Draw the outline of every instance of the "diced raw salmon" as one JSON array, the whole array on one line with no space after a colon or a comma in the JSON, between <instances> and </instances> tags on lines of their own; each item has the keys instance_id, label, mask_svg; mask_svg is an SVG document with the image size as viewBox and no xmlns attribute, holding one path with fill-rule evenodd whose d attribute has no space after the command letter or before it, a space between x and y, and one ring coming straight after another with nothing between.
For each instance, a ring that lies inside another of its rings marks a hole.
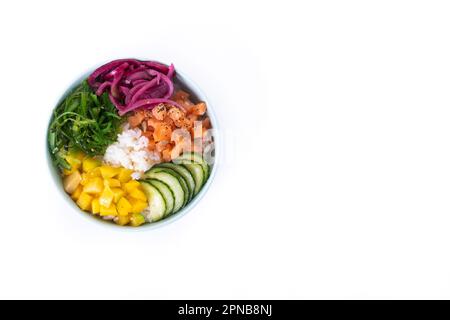
<instances>
[{"instance_id":1,"label":"diced raw salmon","mask_svg":"<svg viewBox=\"0 0 450 320\"><path fill-rule=\"evenodd\" d=\"M174 121L178 120L183 117L185 116L184 112L180 110L180 109L176 107L173 107L169 109L168 114L169 118L173 120Z\"/></svg>"},{"instance_id":2,"label":"diced raw salmon","mask_svg":"<svg viewBox=\"0 0 450 320\"><path fill-rule=\"evenodd\" d=\"M206 110L206 104L203 102L201 102L195 105L190 108L189 113L196 115L200 115L198 116L205 114Z\"/></svg>"},{"instance_id":3,"label":"diced raw salmon","mask_svg":"<svg viewBox=\"0 0 450 320\"><path fill-rule=\"evenodd\" d=\"M156 143L156 151L161 152L166 148L169 143L169 141L165 140L161 141L160 141Z\"/></svg>"},{"instance_id":4,"label":"diced raw salmon","mask_svg":"<svg viewBox=\"0 0 450 320\"><path fill-rule=\"evenodd\" d=\"M145 119L145 113L143 112L138 111L133 115L128 117L128 122L132 128L134 128L140 125L143 120Z\"/></svg>"},{"instance_id":5,"label":"diced raw salmon","mask_svg":"<svg viewBox=\"0 0 450 320\"><path fill-rule=\"evenodd\" d=\"M170 141L172 132L172 129L169 124L163 123L159 124L156 124L154 128L155 130L153 134L153 139L154 137L155 142L157 142L165 140Z\"/></svg>"},{"instance_id":6,"label":"diced raw salmon","mask_svg":"<svg viewBox=\"0 0 450 320\"><path fill-rule=\"evenodd\" d=\"M151 112L153 117L158 120L163 120L165 117L167 113L166 107L165 105L161 103L153 108Z\"/></svg>"}]
</instances>

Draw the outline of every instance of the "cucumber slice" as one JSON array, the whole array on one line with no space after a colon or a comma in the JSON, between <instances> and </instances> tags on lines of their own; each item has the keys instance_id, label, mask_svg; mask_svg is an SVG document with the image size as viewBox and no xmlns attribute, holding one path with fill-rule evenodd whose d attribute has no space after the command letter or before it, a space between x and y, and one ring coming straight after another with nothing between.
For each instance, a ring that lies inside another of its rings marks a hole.
<instances>
[{"instance_id":1,"label":"cucumber slice","mask_svg":"<svg viewBox=\"0 0 450 320\"><path fill-rule=\"evenodd\" d=\"M189 193L189 200L193 199L194 194L195 186L196 185L194 179L189 170L182 166L171 163L162 163L158 165L157 166L157 167L166 168L172 169L182 176L182 178L186 181Z\"/></svg>"},{"instance_id":2,"label":"cucumber slice","mask_svg":"<svg viewBox=\"0 0 450 320\"><path fill-rule=\"evenodd\" d=\"M155 172L156 168L154 169L152 168L144 174L143 179L155 179L160 181L164 183L169 187L173 194L174 198L174 207L172 212L174 213L180 209L183 205L185 201L185 197L189 197L185 193L179 179L175 176L167 172L163 171L159 171ZM159 169L162 170L164 169Z\"/></svg>"},{"instance_id":3,"label":"cucumber slice","mask_svg":"<svg viewBox=\"0 0 450 320\"><path fill-rule=\"evenodd\" d=\"M165 217L169 215L173 212L175 199L171 190L166 184L158 180L154 179L149 179L149 180L144 181L149 183L153 186L158 189L159 193L160 192L164 199L166 204L166 210L164 214L164 218Z\"/></svg>"},{"instance_id":4,"label":"cucumber slice","mask_svg":"<svg viewBox=\"0 0 450 320\"><path fill-rule=\"evenodd\" d=\"M157 188L148 183L144 181L140 181L141 185L148 199L149 207L148 209L149 211L146 216L149 222L154 222L158 221L163 218L166 210L166 206L164 198Z\"/></svg>"},{"instance_id":5,"label":"cucumber slice","mask_svg":"<svg viewBox=\"0 0 450 320\"><path fill-rule=\"evenodd\" d=\"M190 172L194 179L195 183L194 196L200 191L206 179L204 176L204 172L201 165L197 164L187 163L182 165Z\"/></svg>"},{"instance_id":6,"label":"cucumber slice","mask_svg":"<svg viewBox=\"0 0 450 320\"><path fill-rule=\"evenodd\" d=\"M183 208L186 204L187 204L190 198L190 195L188 187L186 182L181 175L174 170L168 168L164 168L156 167L154 168L152 168L151 171L156 172L165 172L170 174L178 179L181 186L183 190L184 194Z\"/></svg>"},{"instance_id":7,"label":"cucumber slice","mask_svg":"<svg viewBox=\"0 0 450 320\"><path fill-rule=\"evenodd\" d=\"M187 153L183 154L173 161L174 163L179 164L198 164L202 167L204 175L204 179L203 183L205 183L209 175L209 166L207 162L203 158L201 154L192 152L191 153Z\"/></svg>"}]
</instances>

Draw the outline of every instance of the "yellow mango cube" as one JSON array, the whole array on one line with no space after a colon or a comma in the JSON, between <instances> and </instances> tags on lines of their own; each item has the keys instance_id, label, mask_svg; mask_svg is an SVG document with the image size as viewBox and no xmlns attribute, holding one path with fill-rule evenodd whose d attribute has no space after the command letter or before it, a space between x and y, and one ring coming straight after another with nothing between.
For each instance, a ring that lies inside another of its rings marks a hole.
<instances>
[{"instance_id":1,"label":"yellow mango cube","mask_svg":"<svg viewBox=\"0 0 450 320\"><path fill-rule=\"evenodd\" d=\"M144 222L145 224L145 219L143 215L138 213L133 213L130 218L130 222L131 226L136 227L142 225Z\"/></svg>"},{"instance_id":2,"label":"yellow mango cube","mask_svg":"<svg viewBox=\"0 0 450 320\"><path fill-rule=\"evenodd\" d=\"M71 168L70 170L64 169L63 171L64 175L69 175L80 168L81 166L84 155L82 152L78 151L71 151L65 156L65 160L70 164Z\"/></svg>"},{"instance_id":3,"label":"yellow mango cube","mask_svg":"<svg viewBox=\"0 0 450 320\"><path fill-rule=\"evenodd\" d=\"M91 203L91 202L93 198L92 196L84 192L82 192L79 197L76 203L81 209L86 211L90 209Z\"/></svg>"},{"instance_id":4,"label":"yellow mango cube","mask_svg":"<svg viewBox=\"0 0 450 320\"><path fill-rule=\"evenodd\" d=\"M83 192L93 194L100 194L103 190L103 180L101 179L102 178L97 177L87 180L86 184L84 185Z\"/></svg>"},{"instance_id":5,"label":"yellow mango cube","mask_svg":"<svg viewBox=\"0 0 450 320\"><path fill-rule=\"evenodd\" d=\"M68 193L71 194L75 191L80 183L82 178L80 172L77 170L68 176L64 178L63 183L64 190Z\"/></svg>"},{"instance_id":6,"label":"yellow mango cube","mask_svg":"<svg viewBox=\"0 0 450 320\"><path fill-rule=\"evenodd\" d=\"M81 160L75 157L74 156L74 155L69 153L65 158L66 161L68 162L72 169L76 170L80 168L82 162L81 161Z\"/></svg>"},{"instance_id":7,"label":"yellow mango cube","mask_svg":"<svg viewBox=\"0 0 450 320\"><path fill-rule=\"evenodd\" d=\"M147 197L146 197L145 193L138 188L134 189L132 189L129 193L130 197L134 198L138 200L147 201Z\"/></svg>"},{"instance_id":8,"label":"yellow mango cube","mask_svg":"<svg viewBox=\"0 0 450 320\"><path fill-rule=\"evenodd\" d=\"M109 179L104 179L104 185L107 186L112 187L110 188L115 187L121 187L121 184L119 180L111 178L107 178Z\"/></svg>"},{"instance_id":9,"label":"yellow mango cube","mask_svg":"<svg viewBox=\"0 0 450 320\"><path fill-rule=\"evenodd\" d=\"M84 172L81 174L82 178L81 184L84 185L90 180L96 177L101 177L101 175L98 167L88 172Z\"/></svg>"},{"instance_id":10,"label":"yellow mango cube","mask_svg":"<svg viewBox=\"0 0 450 320\"><path fill-rule=\"evenodd\" d=\"M140 185L140 183L139 182L135 180L132 180L124 184L124 190L129 193L135 189L137 189Z\"/></svg>"},{"instance_id":11,"label":"yellow mango cube","mask_svg":"<svg viewBox=\"0 0 450 320\"><path fill-rule=\"evenodd\" d=\"M99 212L101 216L118 216L115 204L112 204L108 207L107 207L100 205L100 208Z\"/></svg>"},{"instance_id":12,"label":"yellow mango cube","mask_svg":"<svg viewBox=\"0 0 450 320\"><path fill-rule=\"evenodd\" d=\"M63 175L66 176L70 175L76 171L79 171L79 168L72 166L70 170L67 169L63 169Z\"/></svg>"},{"instance_id":13,"label":"yellow mango cube","mask_svg":"<svg viewBox=\"0 0 450 320\"><path fill-rule=\"evenodd\" d=\"M86 156L82 151L76 150L77 151L73 150L69 153L73 158L79 159L77 160L83 161Z\"/></svg>"},{"instance_id":14,"label":"yellow mango cube","mask_svg":"<svg viewBox=\"0 0 450 320\"><path fill-rule=\"evenodd\" d=\"M100 169L101 174L104 179L107 179L112 178L119 174L120 170L121 169L109 166L101 166Z\"/></svg>"},{"instance_id":15,"label":"yellow mango cube","mask_svg":"<svg viewBox=\"0 0 450 320\"><path fill-rule=\"evenodd\" d=\"M98 198L94 198L91 203L91 212L94 214L98 214L100 211L100 205L99 200Z\"/></svg>"},{"instance_id":16,"label":"yellow mango cube","mask_svg":"<svg viewBox=\"0 0 450 320\"><path fill-rule=\"evenodd\" d=\"M82 164L83 172L88 172L92 170L101 165L101 163L99 160L92 158L87 158L83 160Z\"/></svg>"},{"instance_id":17,"label":"yellow mango cube","mask_svg":"<svg viewBox=\"0 0 450 320\"><path fill-rule=\"evenodd\" d=\"M105 186L99 198L99 202L101 206L108 207L110 206L113 201L114 197L114 193L113 192L109 186Z\"/></svg>"},{"instance_id":18,"label":"yellow mango cube","mask_svg":"<svg viewBox=\"0 0 450 320\"><path fill-rule=\"evenodd\" d=\"M64 176L67 176L71 174L76 171L78 171L78 169L71 168L70 170L66 169L62 169L64 170L62 171Z\"/></svg>"},{"instance_id":19,"label":"yellow mango cube","mask_svg":"<svg viewBox=\"0 0 450 320\"><path fill-rule=\"evenodd\" d=\"M119 188L111 188L112 192L114 193L114 197L113 201L114 203L118 203L118 202L125 193L123 189Z\"/></svg>"},{"instance_id":20,"label":"yellow mango cube","mask_svg":"<svg viewBox=\"0 0 450 320\"><path fill-rule=\"evenodd\" d=\"M134 213L141 213L146 207L147 209L148 203L145 201L139 200L132 198L128 199L128 200L132 206L131 212Z\"/></svg>"},{"instance_id":21,"label":"yellow mango cube","mask_svg":"<svg viewBox=\"0 0 450 320\"><path fill-rule=\"evenodd\" d=\"M97 177L103 177L101 176L100 167L97 167L91 170L87 173L88 177L92 178Z\"/></svg>"},{"instance_id":22,"label":"yellow mango cube","mask_svg":"<svg viewBox=\"0 0 450 320\"><path fill-rule=\"evenodd\" d=\"M122 226L127 225L130 221L130 216L128 215L124 216L120 216L120 214L118 218L115 222L117 222L115 223Z\"/></svg>"},{"instance_id":23,"label":"yellow mango cube","mask_svg":"<svg viewBox=\"0 0 450 320\"><path fill-rule=\"evenodd\" d=\"M120 171L117 177L117 178L121 183L125 183L131 180L131 175L133 172L132 170L124 168L120 168Z\"/></svg>"},{"instance_id":24,"label":"yellow mango cube","mask_svg":"<svg viewBox=\"0 0 450 320\"><path fill-rule=\"evenodd\" d=\"M66 157L69 157L80 161L80 165L81 163L85 156L83 152L79 150L76 150L72 149L67 153Z\"/></svg>"},{"instance_id":25,"label":"yellow mango cube","mask_svg":"<svg viewBox=\"0 0 450 320\"><path fill-rule=\"evenodd\" d=\"M74 192L72 193L71 198L75 201L77 201L81 194L83 190L83 186L80 184Z\"/></svg>"},{"instance_id":26,"label":"yellow mango cube","mask_svg":"<svg viewBox=\"0 0 450 320\"><path fill-rule=\"evenodd\" d=\"M126 216L131 212L132 208L132 206L128 200L124 197L123 197L118 201L117 205L117 209L119 216Z\"/></svg>"},{"instance_id":27,"label":"yellow mango cube","mask_svg":"<svg viewBox=\"0 0 450 320\"><path fill-rule=\"evenodd\" d=\"M85 173L81 173L81 179L80 183L83 187L86 184L89 179L88 175Z\"/></svg>"}]
</instances>

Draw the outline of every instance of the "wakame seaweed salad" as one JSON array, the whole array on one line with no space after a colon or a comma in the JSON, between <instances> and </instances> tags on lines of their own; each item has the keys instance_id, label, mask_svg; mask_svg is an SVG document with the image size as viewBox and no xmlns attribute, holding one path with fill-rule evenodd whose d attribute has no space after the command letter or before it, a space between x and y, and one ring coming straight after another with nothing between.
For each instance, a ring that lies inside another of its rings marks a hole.
<instances>
[{"instance_id":1,"label":"wakame seaweed salad","mask_svg":"<svg viewBox=\"0 0 450 320\"><path fill-rule=\"evenodd\" d=\"M48 139L49 147L54 163L60 170L65 169L70 169L69 163L65 160L65 156L68 150L78 150L90 156L103 155L107 147L115 141L119 132L123 119L118 115L116 107L111 102L107 93L97 96L90 87L87 81L83 81L55 108L49 127Z\"/></svg>"}]
</instances>

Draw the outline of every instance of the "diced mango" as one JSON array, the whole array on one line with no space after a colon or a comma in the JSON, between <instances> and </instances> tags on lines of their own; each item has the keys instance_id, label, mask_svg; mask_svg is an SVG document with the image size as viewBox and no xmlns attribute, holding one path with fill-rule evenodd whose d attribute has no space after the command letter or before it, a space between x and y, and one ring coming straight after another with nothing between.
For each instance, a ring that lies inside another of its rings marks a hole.
<instances>
[{"instance_id":1,"label":"diced mango","mask_svg":"<svg viewBox=\"0 0 450 320\"><path fill-rule=\"evenodd\" d=\"M64 175L69 175L80 168L82 163L83 157L84 156L82 152L72 150L68 152L64 158L67 161L71 168L69 170L65 169L63 171Z\"/></svg>"},{"instance_id":2,"label":"diced mango","mask_svg":"<svg viewBox=\"0 0 450 320\"><path fill-rule=\"evenodd\" d=\"M62 171L64 176L67 176L71 174L75 171L76 171L78 170L73 168L69 170L67 169L63 169L63 171Z\"/></svg>"},{"instance_id":3,"label":"diced mango","mask_svg":"<svg viewBox=\"0 0 450 320\"><path fill-rule=\"evenodd\" d=\"M117 168L109 166L101 166L100 169L101 174L104 179L107 179L112 178L119 174L120 170L120 168Z\"/></svg>"},{"instance_id":4,"label":"diced mango","mask_svg":"<svg viewBox=\"0 0 450 320\"><path fill-rule=\"evenodd\" d=\"M85 185L84 184L83 192L89 193L92 194L99 194L102 192L103 188L103 181L101 178L97 177L94 177L96 178L89 179Z\"/></svg>"},{"instance_id":5,"label":"diced mango","mask_svg":"<svg viewBox=\"0 0 450 320\"><path fill-rule=\"evenodd\" d=\"M83 161L86 156L85 155L82 151L76 150L71 150L69 153L70 156L80 161L80 162Z\"/></svg>"},{"instance_id":6,"label":"diced mango","mask_svg":"<svg viewBox=\"0 0 450 320\"><path fill-rule=\"evenodd\" d=\"M113 201L114 197L114 193L113 192L109 186L105 186L99 198L99 202L101 206L108 207L110 206Z\"/></svg>"},{"instance_id":7,"label":"diced mango","mask_svg":"<svg viewBox=\"0 0 450 320\"><path fill-rule=\"evenodd\" d=\"M127 225L130 221L130 217L129 215L121 216L119 214L119 216L116 222L117 224L122 226Z\"/></svg>"},{"instance_id":8,"label":"diced mango","mask_svg":"<svg viewBox=\"0 0 450 320\"><path fill-rule=\"evenodd\" d=\"M94 198L91 203L91 212L94 214L98 214L100 211L100 205L99 200L98 198Z\"/></svg>"},{"instance_id":9,"label":"diced mango","mask_svg":"<svg viewBox=\"0 0 450 320\"><path fill-rule=\"evenodd\" d=\"M93 169L88 172L87 174L90 178L99 177L103 177L101 176L100 167L97 167Z\"/></svg>"},{"instance_id":10,"label":"diced mango","mask_svg":"<svg viewBox=\"0 0 450 320\"><path fill-rule=\"evenodd\" d=\"M118 203L118 202L123 195L125 194L124 190L123 190L120 188L111 188L111 189L114 194L114 200L113 198L114 203Z\"/></svg>"},{"instance_id":11,"label":"diced mango","mask_svg":"<svg viewBox=\"0 0 450 320\"><path fill-rule=\"evenodd\" d=\"M133 190L138 188L140 185L141 184L137 181L135 179L124 184L124 190L129 193Z\"/></svg>"},{"instance_id":12,"label":"diced mango","mask_svg":"<svg viewBox=\"0 0 450 320\"><path fill-rule=\"evenodd\" d=\"M81 161L68 155L65 158L65 160L69 163L70 167L70 169L64 169L63 172L64 175L67 176L71 174L76 171L78 171L81 165Z\"/></svg>"},{"instance_id":13,"label":"diced mango","mask_svg":"<svg viewBox=\"0 0 450 320\"><path fill-rule=\"evenodd\" d=\"M147 198L139 182L132 179L132 170L104 165L98 160L93 158L85 158L83 154L71 155L71 160L77 170L71 170L70 174L64 178L64 185L66 190L81 209L102 216L111 216L115 217L114 221L119 225L127 225L138 226L145 223L145 218L141 213L148 205Z\"/></svg>"},{"instance_id":14,"label":"diced mango","mask_svg":"<svg viewBox=\"0 0 450 320\"><path fill-rule=\"evenodd\" d=\"M110 178L108 179L104 179L104 185L107 186L112 187L110 188L115 187L120 187L121 185L120 181L116 179Z\"/></svg>"},{"instance_id":15,"label":"diced mango","mask_svg":"<svg viewBox=\"0 0 450 320\"><path fill-rule=\"evenodd\" d=\"M125 183L131 180L131 175L133 172L134 171L124 168L120 168L120 171L117 178L121 183Z\"/></svg>"},{"instance_id":16,"label":"diced mango","mask_svg":"<svg viewBox=\"0 0 450 320\"><path fill-rule=\"evenodd\" d=\"M92 170L101 165L101 163L99 160L92 158L87 158L83 160L82 167L84 172L88 172Z\"/></svg>"},{"instance_id":17,"label":"diced mango","mask_svg":"<svg viewBox=\"0 0 450 320\"><path fill-rule=\"evenodd\" d=\"M88 175L86 174L88 173L83 173L85 172L81 173L81 179L80 183L83 187L86 184L89 179Z\"/></svg>"},{"instance_id":18,"label":"diced mango","mask_svg":"<svg viewBox=\"0 0 450 320\"><path fill-rule=\"evenodd\" d=\"M107 207L100 205L100 212L99 212L101 216L117 216L117 212L115 204L112 204L108 207Z\"/></svg>"},{"instance_id":19,"label":"diced mango","mask_svg":"<svg viewBox=\"0 0 450 320\"><path fill-rule=\"evenodd\" d=\"M91 205L91 202L93 198L92 196L84 192L82 192L77 201L77 205L83 210L89 210Z\"/></svg>"},{"instance_id":20,"label":"diced mango","mask_svg":"<svg viewBox=\"0 0 450 320\"><path fill-rule=\"evenodd\" d=\"M69 164L70 165L72 170L78 170L80 168L81 164L81 160L75 157L73 154L69 153L65 158L65 159Z\"/></svg>"},{"instance_id":21,"label":"diced mango","mask_svg":"<svg viewBox=\"0 0 450 320\"><path fill-rule=\"evenodd\" d=\"M139 200L132 198L129 199L129 201L132 206L131 212L134 213L141 213L146 207L147 209L148 203L145 201Z\"/></svg>"},{"instance_id":22,"label":"diced mango","mask_svg":"<svg viewBox=\"0 0 450 320\"><path fill-rule=\"evenodd\" d=\"M147 201L147 198L143 191L142 191L138 188L134 189L132 189L129 193L130 197L134 198L138 200Z\"/></svg>"},{"instance_id":23,"label":"diced mango","mask_svg":"<svg viewBox=\"0 0 450 320\"><path fill-rule=\"evenodd\" d=\"M64 189L67 193L72 194L77 188L81 181L81 175L79 171L77 170L68 176L64 178L63 183Z\"/></svg>"},{"instance_id":24,"label":"diced mango","mask_svg":"<svg viewBox=\"0 0 450 320\"><path fill-rule=\"evenodd\" d=\"M117 209L119 216L126 216L131 212L132 208L132 206L128 200L124 197L121 197L117 204Z\"/></svg>"},{"instance_id":25,"label":"diced mango","mask_svg":"<svg viewBox=\"0 0 450 320\"><path fill-rule=\"evenodd\" d=\"M101 177L100 171L98 166L92 170L88 172L84 172L81 174L82 178L81 184L84 185L90 180L93 178L97 177Z\"/></svg>"},{"instance_id":26,"label":"diced mango","mask_svg":"<svg viewBox=\"0 0 450 320\"><path fill-rule=\"evenodd\" d=\"M80 184L74 192L72 193L71 198L75 201L77 201L83 190L83 186Z\"/></svg>"},{"instance_id":27,"label":"diced mango","mask_svg":"<svg viewBox=\"0 0 450 320\"><path fill-rule=\"evenodd\" d=\"M130 218L131 226L136 227L142 225L144 222L145 224L145 219L143 215L138 213L133 213Z\"/></svg>"}]
</instances>

